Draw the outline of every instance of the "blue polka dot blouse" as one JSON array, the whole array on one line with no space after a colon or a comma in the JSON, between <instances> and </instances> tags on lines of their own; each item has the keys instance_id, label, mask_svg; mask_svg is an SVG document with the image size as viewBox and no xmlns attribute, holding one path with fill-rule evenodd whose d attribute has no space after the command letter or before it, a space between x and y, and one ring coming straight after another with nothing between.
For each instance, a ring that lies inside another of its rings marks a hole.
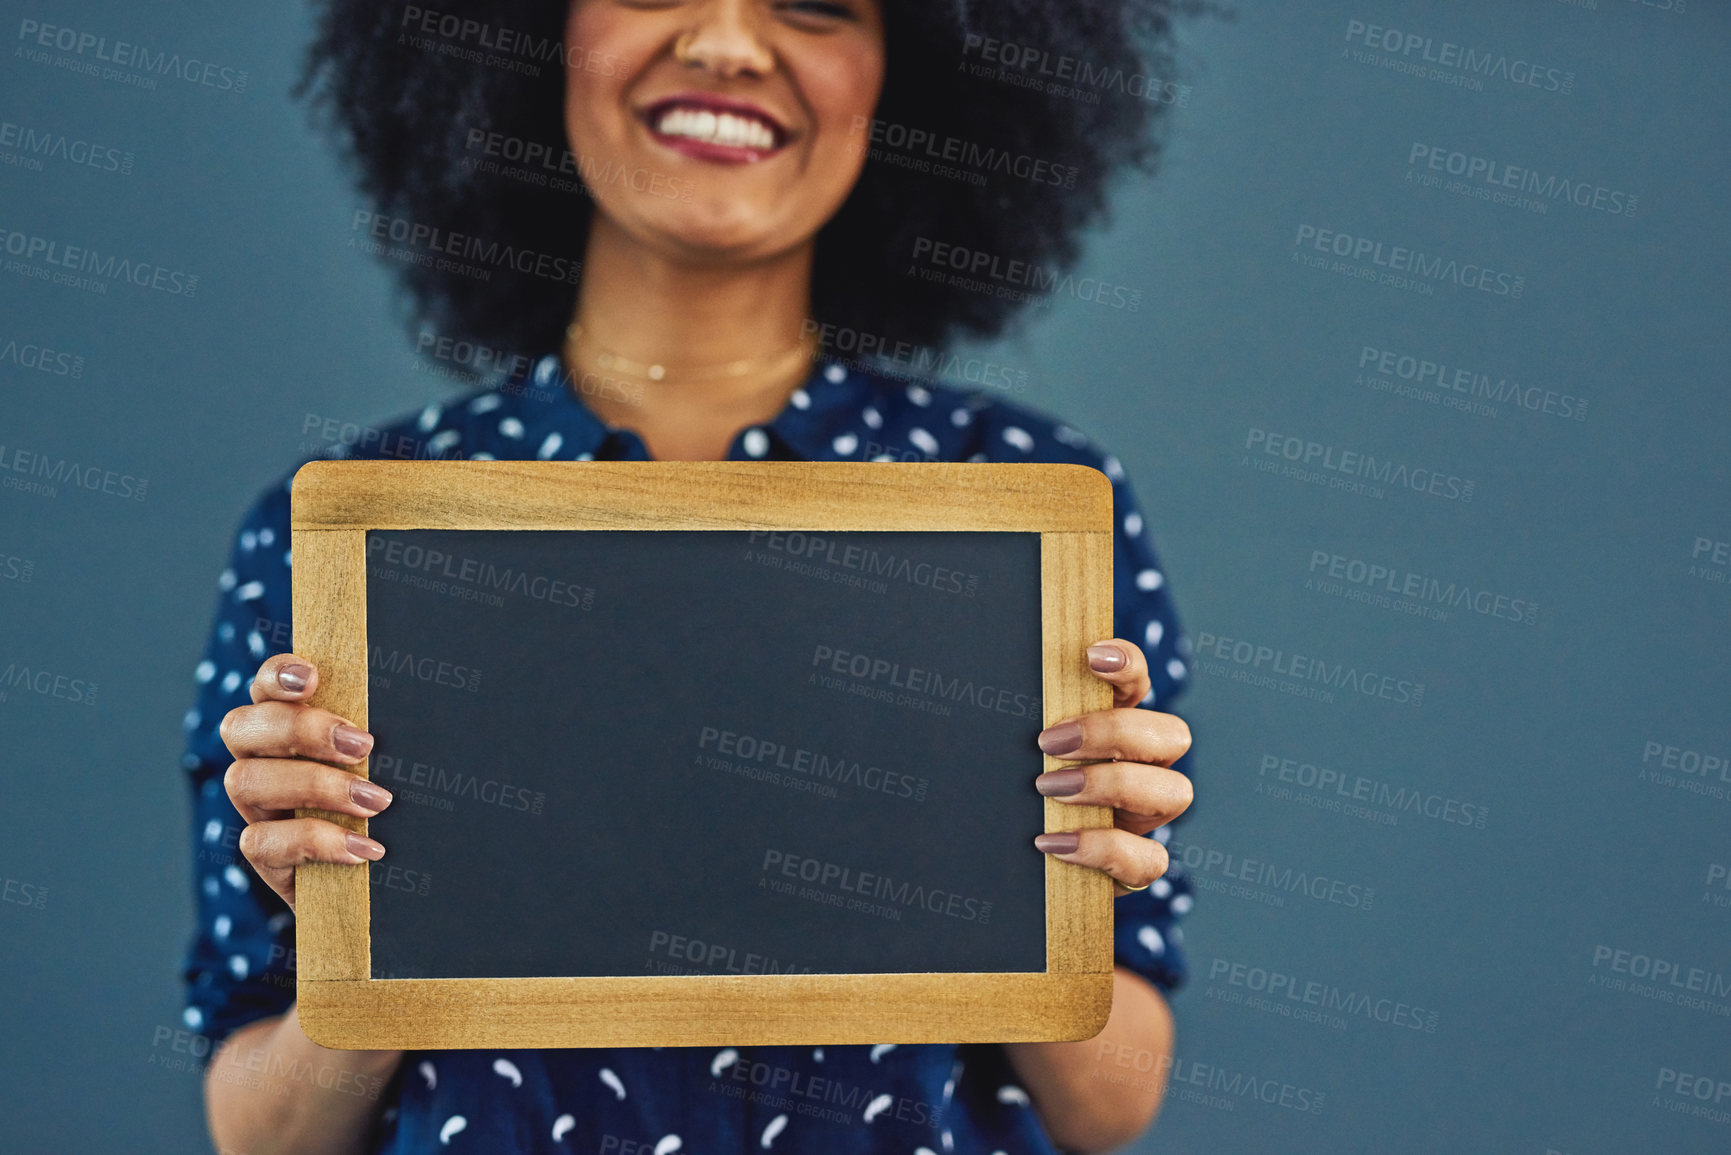
<instances>
[{"instance_id":1,"label":"blue polka dot blouse","mask_svg":"<svg viewBox=\"0 0 1731 1155\"><path fill-rule=\"evenodd\" d=\"M619 1155L769 1151L782 1155L950 1155L955 1152L1054 1155L1055 1151L999 1045L884 1045L418 1052L407 1055L391 1085L375 1088L381 1105L376 1152L615 1152ZM218 1044L243 1024L286 1011L295 998L293 915L236 850L242 823L221 783L230 761L217 729L227 711L249 702L248 686L262 660L290 648L289 472L246 512L218 584L218 607L205 655L196 670L197 700L183 720L188 739L183 762L193 793L197 927L185 958L186 1026ZM1115 635L1141 644L1154 689L1141 705L1166 709L1186 683L1189 655L1147 527L1119 461L1073 428L1004 398L927 382L908 382L824 360L772 421L740 430L728 451L731 460L1022 461L1081 463L1109 477L1115 498ZM357 457L578 460L648 460L643 442L630 428L607 426L586 406L556 357L546 356L527 377L464 395L362 435L334 455ZM1191 886L1177 866L1148 889L1116 899L1115 961L1167 992L1185 979L1178 919L1191 907Z\"/></svg>"}]
</instances>

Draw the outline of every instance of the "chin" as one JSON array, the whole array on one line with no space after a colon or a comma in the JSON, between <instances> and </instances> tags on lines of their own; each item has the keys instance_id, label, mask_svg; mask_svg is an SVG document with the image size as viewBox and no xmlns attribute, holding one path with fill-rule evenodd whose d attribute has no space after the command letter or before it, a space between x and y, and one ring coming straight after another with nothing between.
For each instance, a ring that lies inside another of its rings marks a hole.
<instances>
[{"instance_id":1,"label":"chin","mask_svg":"<svg viewBox=\"0 0 1731 1155\"><path fill-rule=\"evenodd\" d=\"M736 202L720 202L707 205L697 202L678 206L676 212L641 222L639 227L658 242L657 247L669 248L688 256L708 256L739 259L768 254L788 247L788 237L761 214L745 208Z\"/></svg>"}]
</instances>

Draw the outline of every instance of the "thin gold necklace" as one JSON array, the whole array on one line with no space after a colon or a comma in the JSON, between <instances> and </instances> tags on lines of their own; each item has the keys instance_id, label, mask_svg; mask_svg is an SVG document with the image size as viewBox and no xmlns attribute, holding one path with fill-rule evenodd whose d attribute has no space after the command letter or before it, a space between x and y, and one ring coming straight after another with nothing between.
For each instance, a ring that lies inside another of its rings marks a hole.
<instances>
[{"instance_id":1,"label":"thin gold necklace","mask_svg":"<svg viewBox=\"0 0 1731 1155\"><path fill-rule=\"evenodd\" d=\"M632 361L590 339L588 344L595 351L595 364L602 370L656 382L675 384L737 378L754 372L766 373L798 360L809 360L815 352L815 344L811 334L803 334L797 344L788 349L769 355L674 371L662 364ZM580 353L585 331L581 324L573 322L566 330L565 354L573 366L580 366L585 362Z\"/></svg>"}]
</instances>

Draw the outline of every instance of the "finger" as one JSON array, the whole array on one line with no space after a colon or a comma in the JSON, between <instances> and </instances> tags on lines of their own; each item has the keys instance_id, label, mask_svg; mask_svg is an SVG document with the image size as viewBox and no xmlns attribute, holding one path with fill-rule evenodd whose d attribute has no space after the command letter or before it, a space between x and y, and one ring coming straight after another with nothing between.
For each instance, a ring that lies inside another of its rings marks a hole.
<instances>
[{"instance_id":1,"label":"finger","mask_svg":"<svg viewBox=\"0 0 1731 1155\"><path fill-rule=\"evenodd\" d=\"M235 761L224 775L224 786L237 810L249 824L280 817L298 808L311 808L371 818L390 804L393 795L386 789L352 772L316 762L284 759L250 758Z\"/></svg>"},{"instance_id":2,"label":"finger","mask_svg":"<svg viewBox=\"0 0 1731 1155\"><path fill-rule=\"evenodd\" d=\"M273 655L262 663L250 686L251 699L256 704L266 700L303 701L316 691L318 679L316 667L309 661L291 653Z\"/></svg>"},{"instance_id":3,"label":"finger","mask_svg":"<svg viewBox=\"0 0 1731 1155\"><path fill-rule=\"evenodd\" d=\"M305 758L328 763L351 764L362 760L373 746L373 736L328 711L298 703L267 701L250 706L238 707L228 713L219 727L219 733L234 758Z\"/></svg>"},{"instance_id":4,"label":"finger","mask_svg":"<svg viewBox=\"0 0 1731 1155\"><path fill-rule=\"evenodd\" d=\"M354 865L367 861L376 861L384 855L385 848L374 839L348 830L328 820L319 818L293 818L252 824L243 830L238 841L239 850L258 869L290 868L312 862Z\"/></svg>"},{"instance_id":5,"label":"finger","mask_svg":"<svg viewBox=\"0 0 1731 1155\"><path fill-rule=\"evenodd\" d=\"M1117 707L1083 714L1058 723L1041 732L1038 738L1040 748L1049 755L1069 759L1109 759L1165 766L1182 756L1190 747L1191 735L1187 724L1175 715L1133 707Z\"/></svg>"},{"instance_id":6,"label":"finger","mask_svg":"<svg viewBox=\"0 0 1731 1155\"><path fill-rule=\"evenodd\" d=\"M373 839L347 830L325 819L301 818L262 822L249 825L240 833L238 847L263 880L292 906L294 902L294 867L307 863L322 862L343 865L355 865L383 858L385 848Z\"/></svg>"},{"instance_id":7,"label":"finger","mask_svg":"<svg viewBox=\"0 0 1731 1155\"><path fill-rule=\"evenodd\" d=\"M1035 847L1061 860L1098 869L1131 888L1138 888L1150 884L1164 874L1168 865L1167 849L1156 840L1116 828L1092 828L1083 830L1044 833L1035 837Z\"/></svg>"},{"instance_id":8,"label":"finger","mask_svg":"<svg viewBox=\"0 0 1731 1155\"><path fill-rule=\"evenodd\" d=\"M1140 836L1177 818L1193 802L1193 786L1187 775L1173 769L1140 763L1111 761L1043 773L1034 780L1038 792L1066 803L1102 805L1114 808L1115 825Z\"/></svg>"},{"instance_id":9,"label":"finger","mask_svg":"<svg viewBox=\"0 0 1731 1155\"><path fill-rule=\"evenodd\" d=\"M1146 698L1151 689L1151 682L1144 653L1140 647L1123 639L1111 638L1089 645L1087 652L1090 668L1097 676L1111 685L1114 693L1114 707L1134 706Z\"/></svg>"}]
</instances>

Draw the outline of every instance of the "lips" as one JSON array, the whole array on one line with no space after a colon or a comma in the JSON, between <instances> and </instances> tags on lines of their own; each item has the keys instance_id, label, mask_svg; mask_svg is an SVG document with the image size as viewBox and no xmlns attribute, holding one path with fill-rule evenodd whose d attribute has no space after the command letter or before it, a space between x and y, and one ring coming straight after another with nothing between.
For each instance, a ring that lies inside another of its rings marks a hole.
<instances>
[{"instance_id":1,"label":"lips","mask_svg":"<svg viewBox=\"0 0 1731 1155\"><path fill-rule=\"evenodd\" d=\"M652 136L663 146L696 158L726 163L750 163L775 154L792 138L788 129L764 110L750 103L706 94L683 94L651 103L640 115Z\"/></svg>"}]
</instances>

